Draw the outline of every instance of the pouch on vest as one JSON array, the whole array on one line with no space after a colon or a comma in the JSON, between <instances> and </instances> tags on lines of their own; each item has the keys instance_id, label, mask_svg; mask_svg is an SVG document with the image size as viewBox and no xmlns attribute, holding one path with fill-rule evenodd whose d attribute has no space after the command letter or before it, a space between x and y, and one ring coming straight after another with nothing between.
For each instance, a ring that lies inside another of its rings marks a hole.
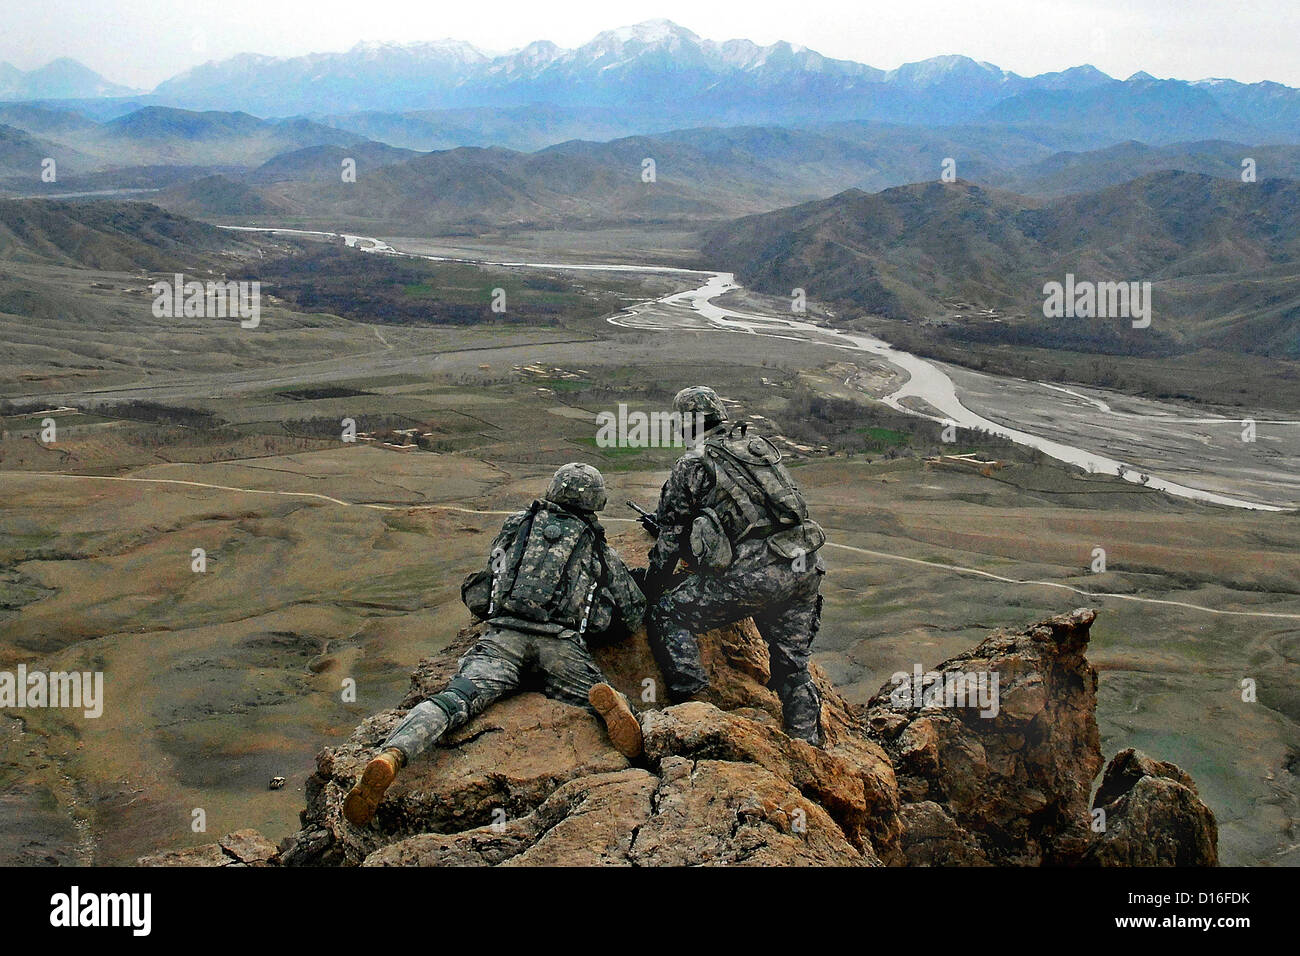
<instances>
[{"instance_id":1,"label":"pouch on vest","mask_svg":"<svg viewBox=\"0 0 1300 956\"><path fill-rule=\"evenodd\" d=\"M717 514L711 509L706 508L694 520L691 527L689 539L690 549L698 568L703 571L720 572L729 567L733 559L733 550L731 542Z\"/></svg>"},{"instance_id":2,"label":"pouch on vest","mask_svg":"<svg viewBox=\"0 0 1300 956\"><path fill-rule=\"evenodd\" d=\"M474 616L481 619L486 619L489 615L492 593L492 575L486 568L468 574L462 583L461 592L462 601Z\"/></svg>"},{"instance_id":3,"label":"pouch on vest","mask_svg":"<svg viewBox=\"0 0 1300 956\"><path fill-rule=\"evenodd\" d=\"M815 554L826 542L825 532L817 522L807 519L798 526L775 533L767 538L768 547L777 555L787 560L792 561Z\"/></svg>"}]
</instances>

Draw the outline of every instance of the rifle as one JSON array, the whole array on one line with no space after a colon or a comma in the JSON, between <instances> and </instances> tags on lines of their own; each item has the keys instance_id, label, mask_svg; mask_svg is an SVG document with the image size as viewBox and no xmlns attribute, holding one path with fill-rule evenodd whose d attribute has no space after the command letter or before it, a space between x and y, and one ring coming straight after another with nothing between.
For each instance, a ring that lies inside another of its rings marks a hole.
<instances>
[{"instance_id":1,"label":"rifle","mask_svg":"<svg viewBox=\"0 0 1300 956\"><path fill-rule=\"evenodd\" d=\"M639 522L648 534L657 539L660 533L660 528L655 515L647 511L629 499L626 504L639 514Z\"/></svg>"}]
</instances>

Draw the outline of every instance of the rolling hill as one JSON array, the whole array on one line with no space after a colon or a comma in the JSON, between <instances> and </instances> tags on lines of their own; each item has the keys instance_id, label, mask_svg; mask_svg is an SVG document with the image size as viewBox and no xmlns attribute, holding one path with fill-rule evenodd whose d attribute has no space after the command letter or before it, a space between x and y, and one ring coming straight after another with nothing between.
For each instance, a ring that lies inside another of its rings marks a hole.
<instances>
[{"instance_id":1,"label":"rolling hill","mask_svg":"<svg viewBox=\"0 0 1300 956\"><path fill-rule=\"evenodd\" d=\"M893 124L841 123L810 129L775 127L698 128L604 142L570 141L528 153L500 148L462 148L418 154L375 143L308 147L278 156L246 174L223 174L241 183L247 205L260 195L267 209L292 210L295 215L362 225L376 221L439 232L469 228L592 226L633 223L671 223L703 228L748 213L762 212L856 188L868 191L937 179L948 157L964 179L1029 196L1050 196L1092 191L1163 169L1200 172L1239 182L1242 156L1255 158L1260 179L1300 174L1300 146L1255 146L1219 141L1154 147L1132 142L1085 153L1054 153L1033 133L977 126L930 130ZM158 203L189 215L233 216L228 194L205 202L205 187L162 193ZM357 161L358 183L342 182L339 164L348 155ZM643 162L654 160L655 181L642 182Z\"/></svg>"},{"instance_id":2,"label":"rolling hill","mask_svg":"<svg viewBox=\"0 0 1300 956\"><path fill-rule=\"evenodd\" d=\"M424 151L451 149L460 146L496 146L523 151L531 151L575 139L607 140L637 134L655 133L672 128L673 124L644 124L616 109L589 107L561 107L548 104L531 104L518 107L478 107L401 111L365 111L349 113L308 114L315 121L398 147Z\"/></svg>"},{"instance_id":3,"label":"rolling hill","mask_svg":"<svg viewBox=\"0 0 1300 956\"><path fill-rule=\"evenodd\" d=\"M270 177L260 170L249 178L261 193L305 215L357 222L380 220L431 230L674 222L692 225L723 220L826 194L847 185L899 174L884 145L855 145L850 139L801 131L748 129L687 131L656 137L629 137L605 143L572 141L529 153L497 148L466 147L418 155L404 162L372 168L355 183L342 183L331 155L327 177L278 159L272 166L297 166L295 180L266 182ZM646 181L646 160L653 160L653 181Z\"/></svg>"},{"instance_id":4,"label":"rolling hill","mask_svg":"<svg viewBox=\"0 0 1300 956\"><path fill-rule=\"evenodd\" d=\"M268 121L244 113L198 112L150 106L102 123L75 112L18 104L0 105L0 188L22 195L98 190L166 188L181 182L218 174L239 176L276 159L281 169L306 173L312 161L310 150L333 148L373 163L396 161L414 154L367 141L353 133L303 119ZM52 157L58 162L59 184L42 184L37 178L40 158ZM275 164L265 170L266 178L275 178Z\"/></svg>"},{"instance_id":5,"label":"rolling hill","mask_svg":"<svg viewBox=\"0 0 1300 956\"><path fill-rule=\"evenodd\" d=\"M1155 144L1202 139L1254 139L1270 134L1283 136L1295 143L1297 129L1260 129L1244 119L1231 115L1209 92L1182 81L1136 77L1122 83L1111 82L1084 90L1029 90L1003 100L980 115L982 121L1016 128L1055 133L1059 138L1072 137L1078 142L1102 145L1133 139Z\"/></svg>"},{"instance_id":6,"label":"rolling hill","mask_svg":"<svg viewBox=\"0 0 1300 956\"><path fill-rule=\"evenodd\" d=\"M174 213L193 217L230 218L253 217L284 213L288 210L284 205L262 194L245 184L218 174L173 185L152 196L151 201Z\"/></svg>"},{"instance_id":7,"label":"rolling hill","mask_svg":"<svg viewBox=\"0 0 1300 956\"><path fill-rule=\"evenodd\" d=\"M347 145L359 139L354 135L302 119L271 121L238 112L198 112L160 107L147 107L101 125L88 139L88 144L117 159L116 165L125 165L123 158L141 157L144 161L198 164L219 162L225 165L258 164L287 151L320 145Z\"/></svg>"},{"instance_id":8,"label":"rolling hill","mask_svg":"<svg viewBox=\"0 0 1300 956\"><path fill-rule=\"evenodd\" d=\"M0 200L0 260L13 263L40 262L107 270L161 270L177 268L201 258L230 253L255 254L254 245L240 235L179 216L148 203L103 201L83 202L40 200Z\"/></svg>"},{"instance_id":9,"label":"rolling hill","mask_svg":"<svg viewBox=\"0 0 1300 956\"><path fill-rule=\"evenodd\" d=\"M786 297L797 287L857 314L870 313L912 321L937 320L969 338L1152 355L1204 346L1300 358L1300 181L1276 179L1249 184L1193 173L1166 171L1095 192L1042 201L960 182L908 185L873 194L851 190L823 200L739 220L709 233L705 244L716 267L733 270L744 283ZM1044 283L1065 281L1067 273L1090 282L1125 281L1152 282L1152 328L1135 330L1128 319L1044 319Z\"/></svg>"},{"instance_id":10,"label":"rolling hill","mask_svg":"<svg viewBox=\"0 0 1300 956\"><path fill-rule=\"evenodd\" d=\"M55 148L52 144L38 139L24 131L10 126L0 125L0 178L19 177L29 179L34 182L39 180L42 161L54 152Z\"/></svg>"},{"instance_id":11,"label":"rolling hill","mask_svg":"<svg viewBox=\"0 0 1300 956\"><path fill-rule=\"evenodd\" d=\"M372 170L401 163L418 155L414 150L396 148L380 142L356 142L345 147L336 145L313 145L274 156L248 174L250 183L269 183L287 181L342 181L341 173L344 161L350 159L355 163L355 172L360 177Z\"/></svg>"},{"instance_id":12,"label":"rolling hill","mask_svg":"<svg viewBox=\"0 0 1300 956\"><path fill-rule=\"evenodd\" d=\"M1258 179L1284 178L1300 180L1300 145L1256 145L1213 140L1155 146L1136 141L1120 143L1102 150L1056 153L1046 158L1014 167L1006 167L986 175L965 177L994 187L1027 195L1054 196L1093 191L1126 182L1143 175L1168 170L1199 173L1240 181L1243 173L1243 161L1248 158L1255 161L1254 173Z\"/></svg>"}]
</instances>

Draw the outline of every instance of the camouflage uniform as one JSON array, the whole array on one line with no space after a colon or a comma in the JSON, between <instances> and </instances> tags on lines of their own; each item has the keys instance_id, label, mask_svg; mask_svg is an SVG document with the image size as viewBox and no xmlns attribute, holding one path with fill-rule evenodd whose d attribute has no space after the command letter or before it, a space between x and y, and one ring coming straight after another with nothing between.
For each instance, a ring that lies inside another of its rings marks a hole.
<instances>
[{"instance_id":1,"label":"camouflage uniform","mask_svg":"<svg viewBox=\"0 0 1300 956\"><path fill-rule=\"evenodd\" d=\"M732 559L723 569L703 567L692 547L692 526L705 510L718 514L732 507L717 477L719 465L706 451L706 444L727 435L729 428L714 415L709 432L677 462L663 488L655 518L661 530L650 556L647 590L653 596L668 582L680 558L698 572L656 597L648 613L650 644L667 680L669 697L680 700L705 690L709 681L700 660L696 634L751 616L770 649L771 675L769 685L781 698L785 728L790 735L818 744L821 699L808 671L812 644L819 628L821 606L820 585L825 569L816 550L823 538L783 556L768 542L775 530L772 526L755 528L728 543ZM813 521L805 524L822 534ZM762 510L761 501L751 507Z\"/></svg>"},{"instance_id":2,"label":"camouflage uniform","mask_svg":"<svg viewBox=\"0 0 1300 956\"><path fill-rule=\"evenodd\" d=\"M592 513L606 504L602 478L591 466L567 465L558 472L545 497L507 519L493 543L488 569L469 576L461 593L471 610L491 626L459 661L457 672L444 689L410 710L383 745L400 750L408 761L429 749L447 732L463 725L495 701L518 690L530 674L539 674L543 691L550 697L591 710L587 691L605 679L587 650L586 635L622 636L639 628L645 611L645 597L616 553L605 543L603 530Z\"/></svg>"}]
</instances>

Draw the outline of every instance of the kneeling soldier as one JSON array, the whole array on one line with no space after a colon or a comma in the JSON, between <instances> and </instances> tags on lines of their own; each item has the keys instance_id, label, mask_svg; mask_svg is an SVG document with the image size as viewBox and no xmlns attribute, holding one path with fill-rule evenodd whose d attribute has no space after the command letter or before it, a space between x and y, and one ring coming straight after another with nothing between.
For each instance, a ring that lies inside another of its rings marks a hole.
<instances>
[{"instance_id":1,"label":"kneeling soldier","mask_svg":"<svg viewBox=\"0 0 1300 956\"><path fill-rule=\"evenodd\" d=\"M724 404L711 388L697 386L684 389L674 398L674 410L687 420L700 415L705 430L692 449L678 460L662 490L657 512L651 520L660 532L650 557L645 590L651 602L648 618L650 643L674 700L684 700L703 692L709 687L695 634L751 616L770 649L771 686L781 699L786 733L819 746L821 698L808 669L814 640L819 628L821 608L820 583L825 570L818 552L826 540L822 528L810 518L804 498L781 461L782 455L769 440L749 432L747 424L730 426ZM673 570L682 559L697 572L674 586Z\"/></svg>"}]
</instances>

